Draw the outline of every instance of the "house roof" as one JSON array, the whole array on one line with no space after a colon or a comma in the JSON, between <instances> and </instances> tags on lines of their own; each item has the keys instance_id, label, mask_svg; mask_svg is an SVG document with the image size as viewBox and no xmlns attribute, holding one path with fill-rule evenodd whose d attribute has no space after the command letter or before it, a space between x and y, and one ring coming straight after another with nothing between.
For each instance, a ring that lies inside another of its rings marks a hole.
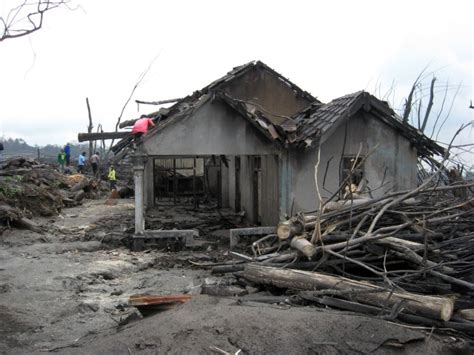
<instances>
[{"instance_id":1,"label":"house roof","mask_svg":"<svg viewBox=\"0 0 474 355\"><path fill-rule=\"evenodd\" d=\"M253 70L260 69L269 73L278 78L283 83L293 92L295 96L305 99L307 103L319 102L316 98L293 83L291 81L275 71L261 61L253 61L248 63L234 68L222 77L214 81L205 87L180 100L168 108L168 113L162 116L163 118L150 133L143 137L143 141L150 139L150 138L164 127L175 121L191 115L196 110L209 100L220 100L230 106L245 118L269 139L284 144L287 140L286 136L291 134L296 131L296 123L290 116L286 116L277 112L271 112L266 108L253 101L244 101L232 96L223 90L225 85ZM112 149L115 154L127 146L127 142L123 141L118 143Z\"/></svg>"},{"instance_id":2,"label":"house roof","mask_svg":"<svg viewBox=\"0 0 474 355\"><path fill-rule=\"evenodd\" d=\"M172 116L177 113L185 111L193 107L198 104L202 96L208 94L220 91L221 87L251 71L258 68L262 69L276 76L292 90L297 95L311 102L319 101L309 93L303 90L282 75L272 69L264 63L260 61L252 61L243 65L235 67L224 76L212 82L200 90L198 90L180 100L175 104L168 108L169 112L167 116Z\"/></svg>"},{"instance_id":3,"label":"house roof","mask_svg":"<svg viewBox=\"0 0 474 355\"><path fill-rule=\"evenodd\" d=\"M386 102L378 99L367 92L361 91L335 99L328 103L324 104L260 61L254 61L234 68L224 76L214 81L205 87L182 99L167 109L166 114L162 114L162 118L151 132L143 137L142 141L148 140L163 128L182 118L190 116L196 110L208 101L220 100L236 111L272 142L276 142L282 146L310 147L332 128L345 119L349 119L362 109L373 114L377 118L389 125L410 141L417 149L420 155L430 155L435 154L444 155L444 149L427 137L420 131L409 125L404 124ZM289 87L294 94L310 103L308 107L290 117L273 112L269 112L269 108L265 108L252 100L242 100L223 90L226 84L256 68L261 69L272 74ZM130 143L131 139L120 141L112 150L116 154Z\"/></svg>"},{"instance_id":4,"label":"house roof","mask_svg":"<svg viewBox=\"0 0 474 355\"><path fill-rule=\"evenodd\" d=\"M445 150L421 132L409 124L404 124L399 116L392 110L387 102L379 100L375 96L363 91L359 91L354 93L337 98L326 104L320 104L316 103L294 116L297 126L295 144L306 146L311 145L313 141L317 141L333 127L345 119L349 119L362 109L366 112L371 112L374 116L390 126L406 138L416 147L419 154L424 155L430 155L434 154L445 155Z\"/></svg>"}]
</instances>

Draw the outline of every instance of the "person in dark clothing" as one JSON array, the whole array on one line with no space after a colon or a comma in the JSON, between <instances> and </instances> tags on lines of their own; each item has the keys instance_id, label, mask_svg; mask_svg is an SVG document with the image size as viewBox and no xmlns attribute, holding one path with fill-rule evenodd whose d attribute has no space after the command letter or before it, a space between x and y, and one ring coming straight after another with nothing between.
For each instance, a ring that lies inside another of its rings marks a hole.
<instances>
[{"instance_id":1,"label":"person in dark clothing","mask_svg":"<svg viewBox=\"0 0 474 355\"><path fill-rule=\"evenodd\" d=\"M71 148L69 144L70 143L67 143L64 149L64 152L66 156L66 158L65 163L66 161L66 166L69 167L70 165Z\"/></svg>"}]
</instances>

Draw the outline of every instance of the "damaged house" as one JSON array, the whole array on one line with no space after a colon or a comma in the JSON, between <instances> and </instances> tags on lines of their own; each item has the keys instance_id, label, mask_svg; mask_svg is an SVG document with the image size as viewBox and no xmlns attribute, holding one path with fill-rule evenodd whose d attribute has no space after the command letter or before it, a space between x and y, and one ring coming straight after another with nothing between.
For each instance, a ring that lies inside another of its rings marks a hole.
<instances>
[{"instance_id":1,"label":"damaged house","mask_svg":"<svg viewBox=\"0 0 474 355\"><path fill-rule=\"evenodd\" d=\"M321 199L336 193L352 167L351 180L355 187L363 187L368 196L378 197L391 190L411 189L417 185L417 159L419 155L429 155L442 152L442 148L411 126L404 125L387 103L363 91L338 98L328 103L323 103L258 60L235 68L225 76L162 111L156 126L137 143L133 154L135 181L136 213L136 233L143 233L145 211L162 199L198 201L201 196L214 195L221 206L244 212L248 221L262 225L275 225L283 215L299 211L312 211L318 208L319 198L316 192L315 169L317 164L317 178ZM125 145L118 143L121 150Z\"/></svg>"}]
</instances>

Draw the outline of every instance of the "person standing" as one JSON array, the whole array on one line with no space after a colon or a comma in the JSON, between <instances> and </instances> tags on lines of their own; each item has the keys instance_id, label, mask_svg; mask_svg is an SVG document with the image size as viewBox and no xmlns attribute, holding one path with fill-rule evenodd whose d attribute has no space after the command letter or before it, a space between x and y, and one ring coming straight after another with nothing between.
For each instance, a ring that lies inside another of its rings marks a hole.
<instances>
[{"instance_id":1,"label":"person standing","mask_svg":"<svg viewBox=\"0 0 474 355\"><path fill-rule=\"evenodd\" d=\"M78 160L78 173L84 174L85 168L85 164L87 160L86 156L86 152L83 152L79 155Z\"/></svg>"},{"instance_id":2,"label":"person standing","mask_svg":"<svg viewBox=\"0 0 474 355\"><path fill-rule=\"evenodd\" d=\"M69 167L70 165L71 148L69 144L70 143L67 143L64 149L64 151L66 158L65 157L66 166Z\"/></svg>"},{"instance_id":3,"label":"person standing","mask_svg":"<svg viewBox=\"0 0 474 355\"><path fill-rule=\"evenodd\" d=\"M60 169L61 172L64 173L64 166L66 162L66 155L63 149L62 148L59 154L58 153L57 161L59 165Z\"/></svg>"},{"instance_id":4,"label":"person standing","mask_svg":"<svg viewBox=\"0 0 474 355\"><path fill-rule=\"evenodd\" d=\"M100 161L99 153L97 152L95 152L90 159L91 164L92 168L93 176L94 178L98 178L98 168Z\"/></svg>"},{"instance_id":5,"label":"person standing","mask_svg":"<svg viewBox=\"0 0 474 355\"><path fill-rule=\"evenodd\" d=\"M108 175L108 179L110 183L110 187L112 191L113 190L116 189L116 179L117 181L116 172L114 166L115 165L111 165L109 169Z\"/></svg>"},{"instance_id":6,"label":"person standing","mask_svg":"<svg viewBox=\"0 0 474 355\"><path fill-rule=\"evenodd\" d=\"M142 115L135 123L132 130L133 137L135 141L138 139L147 132L150 127L154 127L155 125L152 119L150 118L146 115Z\"/></svg>"}]
</instances>

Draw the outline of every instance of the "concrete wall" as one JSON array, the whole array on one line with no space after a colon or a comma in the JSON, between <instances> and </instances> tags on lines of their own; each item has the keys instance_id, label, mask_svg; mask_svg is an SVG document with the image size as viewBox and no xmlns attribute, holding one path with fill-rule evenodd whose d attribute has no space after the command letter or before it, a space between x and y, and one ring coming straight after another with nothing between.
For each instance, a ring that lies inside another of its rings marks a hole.
<instances>
[{"instance_id":1,"label":"concrete wall","mask_svg":"<svg viewBox=\"0 0 474 355\"><path fill-rule=\"evenodd\" d=\"M410 147L410 143L393 129L379 120L366 113L360 113L347 121L347 136L344 151L344 156L356 156L360 148L363 156L367 155L370 150L379 144L377 149L369 156L364 166L364 174L368 181L368 186L372 189L379 188L385 175L386 186L373 192L372 197L378 197L390 190L401 190L416 187L417 155L416 150ZM293 187L289 198L295 201L294 211L308 211L317 209L319 204L316 192L316 187L314 175L317 158L317 149L312 149L304 153L294 151L290 152L290 164L293 172L291 183ZM346 130L346 121L337 127L332 133L324 137L321 146L321 155L318 173L319 188L322 198L327 198L338 189L340 181L340 159L343 152L344 138ZM327 170L324 187L323 183L326 167Z\"/></svg>"},{"instance_id":2,"label":"concrete wall","mask_svg":"<svg viewBox=\"0 0 474 355\"><path fill-rule=\"evenodd\" d=\"M254 171L253 156L240 156L240 184L241 210L246 211L246 219L254 224L256 221L254 217L255 216L254 201L254 194L253 175Z\"/></svg>"},{"instance_id":3,"label":"concrete wall","mask_svg":"<svg viewBox=\"0 0 474 355\"><path fill-rule=\"evenodd\" d=\"M221 206L224 207L229 207L229 197L230 193L229 189L230 185L229 179L229 167L228 167L223 163L221 163ZM230 163L228 160L227 164L229 165ZM228 157L225 158L229 159Z\"/></svg>"},{"instance_id":4,"label":"concrete wall","mask_svg":"<svg viewBox=\"0 0 474 355\"><path fill-rule=\"evenodd\" d=\"M191 116L180 119L165 127L154 135L147 139L140 148L146 154L159 156L174 155L187 155L191 156L204 155L245 155L256 154L261 155L274 154L279 149L273 144L261 133L257 131L255 127L226 105L219 101L208 101L195 111Z\"/></svg>"},{"instance_id":5,"label":"concrete wall","mask_svg":"<svg viewBox=\"0 0 474 355\"><path fill-rule=\"evenodd\" d=\"M153 172L153 168L154 160L151 156L147 160L144 171L144 196L145 208L149 208L153 207L155 203L154 198L154 189Z\"/></svg>"},{"instance_id":6,"label":"concrete wall","mask_svg":"<svg viewBox=\"0 0 474 355\"><path fill-rule=\"evenodd\" d=\"M280 217L279 202L279 182L280 184L279 173L278 156L263 156L261 161L262 177L262 197L261 201L262 221L262 226L269 226L276 225L279 221Z\"/></svg>"},{"instance_id":7,"label":"concrete wall","mask_svg":"<svg viewBox=\"0 0 474 355\"><path fill-rule=\"evenodd\" d=\"M235 198L236 200L236 176L235 161L235 157L233 156L229 156L228 159L228 183L227 181L228 186L228 190L229 194L228 195L229 207L234 210L236 209Z\"/></svg>"}]
</instances>

